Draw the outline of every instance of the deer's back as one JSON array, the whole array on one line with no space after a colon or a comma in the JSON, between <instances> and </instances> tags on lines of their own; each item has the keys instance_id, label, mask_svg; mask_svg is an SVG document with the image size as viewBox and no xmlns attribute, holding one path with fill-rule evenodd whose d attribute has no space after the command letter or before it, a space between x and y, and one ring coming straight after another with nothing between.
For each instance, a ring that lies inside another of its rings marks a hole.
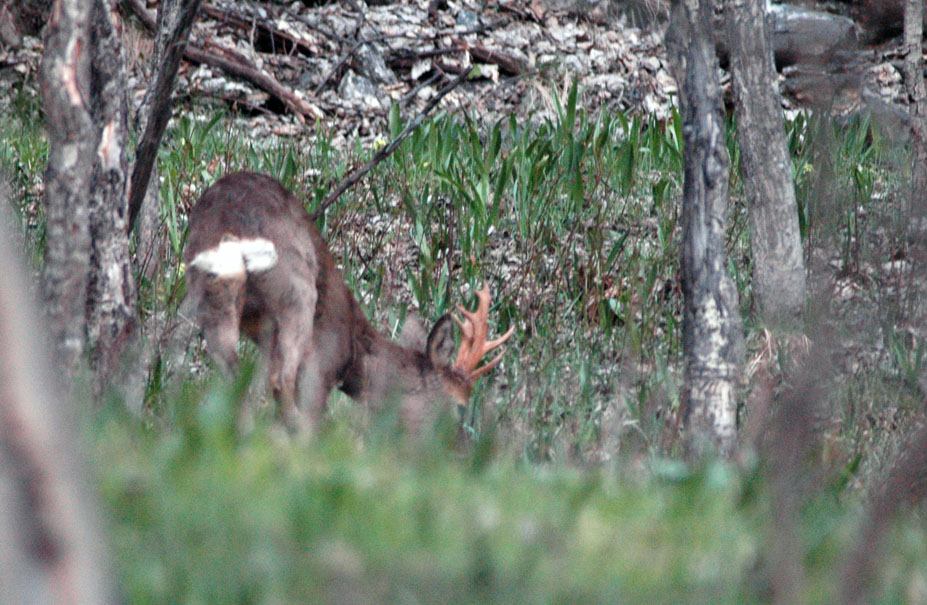
<instances>
[{"instance_id":1,"label":"deer's back","mask_svg":"<svg viewBox=\"0 0 927 605\"><path fill-rule=\"evenodd\" d=\"M240 172L223 177L207 190L192 209L189 219L192 227L185 250L185 261L189 261L201 252L217 247L225 237L232 236L242 239L266 238L275 245L282 264L293 271L298 268L292 264L298 258L306 261L307 269L316 270L319 245L324 246L319 233L298 199L273 178L254 173Z\"/></svg>"},{"instance_id":2,"label":"deer's back","mask_svg":"<svg viewBox=\"0 0 927 605\"><path fill-rule=\"evenodd\" d=\"M270 241L276 250L277 262L271 270L247 276L241 329L253 339L260 340L259 330L285 311L304 310L301 329L313 331L312 345L321 351L324 362L322 372L336 383L358 347L363 347L372 330L337 270L333 258L319 232L300 200L275 179L255 173L239 172L223 177L205 192L189 214L191 227L184 260L188 263L203 251L214 249L228 236L244 240L262 238Z\"/></svg>"}]
</instances>

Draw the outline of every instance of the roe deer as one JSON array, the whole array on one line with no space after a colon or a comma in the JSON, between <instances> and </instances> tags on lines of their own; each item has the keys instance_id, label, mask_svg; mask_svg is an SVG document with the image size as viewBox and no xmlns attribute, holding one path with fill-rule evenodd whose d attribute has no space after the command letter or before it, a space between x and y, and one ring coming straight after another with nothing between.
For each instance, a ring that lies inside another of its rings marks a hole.
<instances>
[{"instance_id":1,"label":"roe deer","mask_svg":"<svg viewBox=\"0 0 927 605\"><path fill-rule=\"evenodd\" d=\"M514 326L498 339L486 342L490 296L487 286L478 293L479 307L473 314L459 307L465 320L454 319L462 330L461 346L453 364L454 334L449 315L440 318L426 339L420 325L406 321L399 343L392 342L372 328L338 272L333 257L301 202L279 182L265 175L241 172L225 176L205 191L189 215L189 236L183 255L188 267L188 289L211 354L226 372L234 372L238 363L236 345L241 331L256 342L267 362L269 386L287 423L297 420L297 402L308 408L310 420L317 420L335 386L357 401L376 404L395 398L403 424L414 430L436 404L465 404L471 393L473 381L493 368L501 360L501 354L484 366L477 366L485 354L504 343L513 334Z\"/></svg>"}]
</instances>

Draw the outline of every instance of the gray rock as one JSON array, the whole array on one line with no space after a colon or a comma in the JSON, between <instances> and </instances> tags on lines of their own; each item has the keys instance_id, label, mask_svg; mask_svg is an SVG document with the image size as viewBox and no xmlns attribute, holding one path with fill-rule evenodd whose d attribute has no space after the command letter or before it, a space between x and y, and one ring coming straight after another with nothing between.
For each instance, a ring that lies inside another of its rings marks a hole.
<instances>
[{"instance_id":1,"label":"gray rock","mask_svg":"<svg viewBox=\"0 0 927 605\"><path fill-rule=\"evenodd\" d=\"M395 85L398 81L396 75L386 64L383 56L376 47L371 44L364 44L357 51L354 56L353 66L362 75L369 80L375 83L385 85Z\"/></svg>"},{"instance_id":2,"label":"gray rock","mask_svg":"<svg viewBox=\"0 0 927 605\"><path fill-rule=\"evenodd\" d=\"M352 70L348 70L342 78L337 91L343 100L354 105L358 105L373 110L383 110L388 108L390 104L390 97L377 87L372 81L365 77L357 74Z\"/></svg>"},{"instance_id":3,"label":"gray rock","mask_svg":"<svg viewBox=\"0 0 927 605\"><path fill-rule=\"evenodd\" d=\"M456 22L457 26L463 29L474 29L480 25L480 18L478 14L469 10L463 9L456 14Z\"/></svg>"},{"instance_id":4,"label":"gray rock","mask_svg":"<svg viewBox=\"0 0 927 605\"><path fill-rule=\"evenodd\" d=\"M798 63L816 62L815 63L827 62L836 56L856 48L858 44L858 32L854 21L848 18L820 11L809 10L801 7L777 4L769 7L769 23L777 66L781 67Z\"/></svg>"}]
</instances>

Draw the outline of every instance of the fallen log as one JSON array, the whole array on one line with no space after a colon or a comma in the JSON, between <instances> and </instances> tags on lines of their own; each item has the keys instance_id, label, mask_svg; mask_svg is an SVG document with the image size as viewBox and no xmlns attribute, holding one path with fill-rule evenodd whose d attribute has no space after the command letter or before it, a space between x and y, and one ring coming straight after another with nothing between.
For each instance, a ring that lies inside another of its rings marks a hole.
<instances>
[{"instance_id":1,"label":"fallen log","mask_svg":"<svg viewBox=\"0 0 927 605\"><path fill-rule=\"evenodd\" d=\"M248 60L232 50L210 42L210 50L200 47L196 42L188 42L183 54L184 58L195 64L205 64L223 71L230 75L247 81L276 98L280 101L302 121L308 118L312 120L324 117L324 112L320 108L297 95L294 91L284 86L274 77L251 65ZM148 31L154 34L156 27L155 20L148 11L142 0L126 0L126 4L139 19Z\"/></svg>"}]
</instances>

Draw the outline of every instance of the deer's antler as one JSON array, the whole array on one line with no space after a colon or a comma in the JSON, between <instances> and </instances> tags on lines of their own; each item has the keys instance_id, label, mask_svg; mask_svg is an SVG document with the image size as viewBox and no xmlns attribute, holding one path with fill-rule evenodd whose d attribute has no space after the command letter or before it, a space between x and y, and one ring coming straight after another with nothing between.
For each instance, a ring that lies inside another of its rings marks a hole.
<instances>
[{"instance_id":1,"label":"deer's antler","mask_svg":"<svg viewBox=\"0 0 927 605\"><path fill-rule=\"evenodd\" d=\"M473 380L487 373L501 361L503 352L498 355L488 363L479 368L478 365L484 356L507 341L514 334L515 326L510 327L508 331L499 338L487 342L488 319L491 297L487 284L482 289L476 292L479 302L477 310L471 313L458 304L458 309L464 318L464 321L453 315L454 320L462 330L461 344L455 364L456 368L464 372Z\"/></svg>"}]
</instances>

